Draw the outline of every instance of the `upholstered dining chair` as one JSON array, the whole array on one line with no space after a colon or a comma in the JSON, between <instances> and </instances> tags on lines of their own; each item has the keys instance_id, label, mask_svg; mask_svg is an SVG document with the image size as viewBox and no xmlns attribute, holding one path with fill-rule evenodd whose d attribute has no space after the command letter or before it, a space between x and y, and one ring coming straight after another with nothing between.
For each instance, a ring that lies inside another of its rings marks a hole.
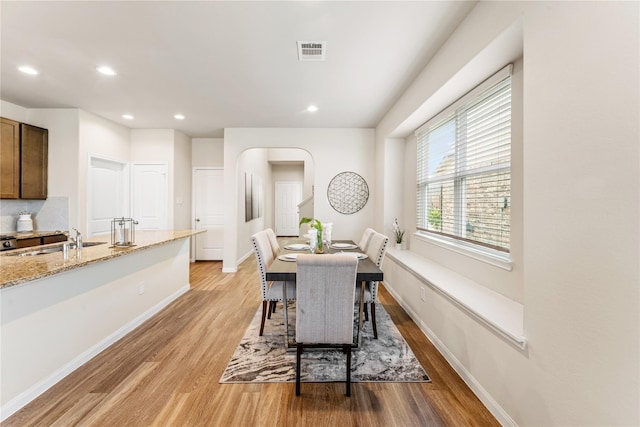
<instances>
[{"instance_id":1,"label":"upholstered dining chair","mask_svg":"<svg viewBox=\"0 0 640 427\"><path fill-rule=\"evenodd\" d=\"M266 318L271 318L271 313L278 301L283 301L283 286L287 286L287 301L295 300L296 290L296 282L267 282L266 277L267 268L275 259L269 237L267 231L260 231L251 237L258 266L260 277L262 300L262 314L259 335L262 337Z\"/></svg>"},{"instance_id":2,"label":"upholstered dining chair","mask_svg":"<svg viewBox=\"0 0 640 427\"><path fill-rule=\"evenodd\" d=\"M268 228L265 230L269 238L270 245L273 253L274 258L277 257L280 251L280 247L275 233L272 228Z\"/></svg>"},{"instance_id":3,"label":"upholstered dining chair","mask_svg":"<svg viewBox=\"0 0 640 427\"><path fill-rule=\"evenodd\" d=\"M358 245L360 249L364 252L366 252L368 248L371 237L375 231L371 228L366 228L363 233L362 237Z\"/></svg>"},{"instance_id":4,"label":"upholstered dining chair","mask_svg":"<svg viewBox=\"0 0 640 427\"><path fill-rule=\"evenodd\" d=\"M365 251L368 257L379 267L382 265L389 239L387 236L372 230L372 233L369 239L368 245ZM369 318L368 312L371 311L371 322L374 334L374 339L378 338L375 314L375 304L377 301L378 281L374 282L368 282L366 285L364 294L365 314L365 320ZM358 292L356 300L359 301L360 295Z\"/></svg>"},{"instance_id":5,"label":"upholstered dining chair","mask_svg":"<svg viewBox=\"0 0 640 427\"><path fill-rule=\"evenodd\" d=\"M296 361L296 396L300 396L301 358L304 347L324 348L339 347L346 353L346 395L351 396L351 347L353 343L354 310L356 283L357 261L355 257L340 255L317 255L305 254L297 256L297 274L296 329L297 352Z\"/></svg>"}]
</instances>

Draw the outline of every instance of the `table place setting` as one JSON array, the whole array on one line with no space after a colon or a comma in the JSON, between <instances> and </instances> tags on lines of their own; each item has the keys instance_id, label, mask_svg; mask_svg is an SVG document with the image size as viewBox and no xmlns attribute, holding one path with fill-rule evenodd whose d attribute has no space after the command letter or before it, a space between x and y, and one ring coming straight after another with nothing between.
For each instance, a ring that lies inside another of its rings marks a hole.
<instances>
[{"instance_id":1,"label":"table place setting","mask_svg":"<svg viewBox=\"0 0 640 427\"><path fill-rule=\"evenodd\" d=\"M343 243L335 242L331 244L331 248L336 249L345 249L349 250L350 249L354 249L358 248L358 246L354 244L348 243Z\"/></svg>"},{"instance_id":2,"label":"table place setting","mask_svg":"<svg viewBox=\"0 0 640 427\"><path fill-rule=\"evenodd\" d=\"M290 262L295 262L297 257L300 254L296 253L286 253L288 254L279 255L278 258L280 260Z\"/></svg>"},{"instance_id":3,"label":"table place setting","mask_svg":"<svg viewBox=\"0 0 640 427\"><path fill-rule=\"evenodd\" d=\"M284 249L295 251L306 251L310 250L310 246L307 244L299 243L297 244L289 244L284 246Z\"/></svg>"},{"instance_id":4,"label":"table place setting","mask_svg":"<svg viewBox=\"0 0 640 427\"><path fill-rule=\"evenodd\" d=\"M356 257L358 260L362 260L368 258L368 255L364 254L365 253L353 252L336 252L335 254L337 255L352 256Z\"/></svg>"}]
</instances>

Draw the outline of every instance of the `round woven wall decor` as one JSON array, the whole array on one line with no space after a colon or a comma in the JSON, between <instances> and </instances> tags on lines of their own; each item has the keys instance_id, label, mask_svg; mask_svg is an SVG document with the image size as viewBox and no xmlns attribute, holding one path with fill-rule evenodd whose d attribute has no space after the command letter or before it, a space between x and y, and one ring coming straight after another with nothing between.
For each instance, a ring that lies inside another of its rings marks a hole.
<instances>
[{"instance_id":1,"label":"round woven wall decor","mask_svg":"<svg viewBox=\"0 0 640 427\"><path fill-rule=\"evenodd\" d=\"M368 200L369 194L369 189L367 183L359 174L352 172L343 172L336 175L330 182L327 190L327 194L330 205L338 212L345 214L352 214L357 212L365 206Z\"/></svg>"}]
</instances>

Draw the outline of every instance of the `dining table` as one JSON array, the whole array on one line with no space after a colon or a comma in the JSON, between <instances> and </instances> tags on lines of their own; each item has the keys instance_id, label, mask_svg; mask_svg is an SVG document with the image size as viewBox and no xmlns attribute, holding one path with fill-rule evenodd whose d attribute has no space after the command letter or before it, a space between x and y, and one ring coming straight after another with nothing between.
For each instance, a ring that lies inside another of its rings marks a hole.
<instances>
[{"instance_id":1,"label":"dining table","mask_svg":"<svg viewBox=\"0 0 640 427\"><path fill-rule=\"evenodd\" d=\"M358 291L360 292L358 322L354 347L358 347L360 342L360 333L363 321L362 315L364 310L364 294L366 282L383 281L383 272L364 252L357 244L350 240L336 240L329 243L325 243L323 247L323 253L315 255L321 256L325 254L346 253L352 253L359 258L354 286L360 285ZM266 275L266 281L296 281L296 269L295 254L309 254L308 240L295 238L286 241L280 247L280 253L267 268ZM286 286L282 286L284 306L285 341L288 348L292 348L296 345L289 340L289 331Z\"/></svg>"}]
</instances>

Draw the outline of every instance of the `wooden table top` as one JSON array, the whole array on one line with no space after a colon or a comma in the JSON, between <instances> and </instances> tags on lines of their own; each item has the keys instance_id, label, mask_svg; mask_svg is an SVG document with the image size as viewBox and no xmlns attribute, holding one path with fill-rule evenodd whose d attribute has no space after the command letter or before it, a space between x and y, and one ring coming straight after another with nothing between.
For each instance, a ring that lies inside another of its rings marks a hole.
<instances>
[{"instance_id":1,"label":"wooden table top","mask_svg":"<svg viewBox=\"0 0 640 427\"><path fill-rule=\"evenodd\" d=\"M284 261L276 258L272 264L267 268L266 281L296 281L296 262ZM371 259L367 258L358 262L357 281L383 281L383 272L375 264ZM324 253L355 252L364 252L359 248L351 250L329 248L326 244L324 248ZM295 251L285 249L283 244L280 249L280 255L291 253L309 253L309 251ZM285 245L300 243L305 243L305 239L290 239ZM346 240L337 240L332 243L345 243L356 244L352 241ZM322 256L323 254L317 255Z\"/></svg>"}]
</instances>

